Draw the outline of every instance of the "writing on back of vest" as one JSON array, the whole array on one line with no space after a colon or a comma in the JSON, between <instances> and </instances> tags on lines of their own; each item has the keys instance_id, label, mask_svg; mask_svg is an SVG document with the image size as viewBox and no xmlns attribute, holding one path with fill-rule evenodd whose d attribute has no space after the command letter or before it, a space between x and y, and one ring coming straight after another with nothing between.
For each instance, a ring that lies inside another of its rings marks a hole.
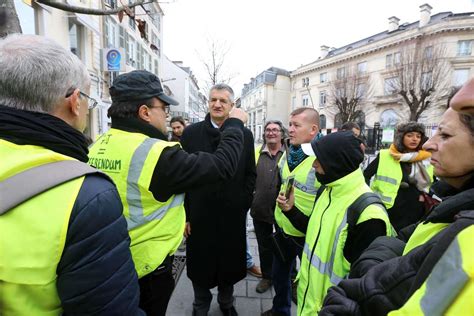
<instances>
[{"instance_id":1,"label":"writing on back of vest","mask_svg":"<svg viewBox=\"0 0 474 316\"><path fill-rule=\"evenodd\" d=\"M114 159L100 158L90 157L89 162L89 164L100 170L116 171L120 171L121 169L122 162L120 159L112 160Z\"/></svg>"}]
</instances>

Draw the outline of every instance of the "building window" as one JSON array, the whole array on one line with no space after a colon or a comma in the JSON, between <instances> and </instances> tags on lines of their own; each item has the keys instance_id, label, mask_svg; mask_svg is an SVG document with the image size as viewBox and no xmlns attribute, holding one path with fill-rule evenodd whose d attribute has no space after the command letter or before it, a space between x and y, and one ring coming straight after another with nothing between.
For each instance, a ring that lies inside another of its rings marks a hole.
<instances>
[{"instance_id":1,"label":"building window","mask_svg":"<svg viewBox=\"0 0 474 316\"><path fill-rule=\"evenodd\" d=\"M155 59L154 62L154 71L155 75L159 76L158 75L159 73L158 70L158 60Z\"/></svg>"},{"instance_id":2,"label":"building window","mask_svg":"<svg viewBox=\"0 0 474 316\"><path fill-rule=\"evenodd\" d=\"M326 73L321 73L320 76L320 83L324 83L327 82L327 73L325 72Z\"/></svg>"},{"instance_id":3,"label":"building window","mask_svg":"<svg viewBox=\"0 0 474 316\"><path fill-rule=\"evenodd\" d=\"M326 101L327 97L326 98L326 93L325 91L321 91L320 93L319 100L319 105L320 107L324 107L326 105Z\"/></svg>"},{"instance_id":4,"label":"building window","mask_svg":"<svg viewBox=\"0 0 474 316\"><path fill-rule=\"evenodd\" d=\"M424 57L427 59L432 59L433 57L433 46L427 46L429 47L425 47L424 52Z\"/></svg>"},{"instance_id":5,"label":"building window","mask_svg":"<svg viewBox=\"0 0 474 316\"><path fill-rule=\"evenodd\" d=\"M80 59L82 60L83 53L82 48L82 30L83 32L82 26L74 23L69 23L69 35L70 51L74 54Z\"/></svg>"},{"instance_id":6,"label":"building window","mask_svg":"<svg viewBox=\"0 0 474 316\"><path fill-rule=\"evenodd\" d=\"M432 81L432 72L425 72L423 73L422 74L422 78L421 87L423 90L427 90L431 88L433 84Z\"/></svg>"},{"instance_id":7,"label":"building window","mask_svg":"<svg viewBox=\"0 0 474 316\"><path fill-rule=\"evenodd\" d=\"M400 65L401 61L401 54L400 52L396 52L395 54L394 52L394 56L393 54L394 58L393 63L395 66Z\"/></svg>"},{"instance_id":8,"label":"building window","mask_svg":"<svg viewBox=\"0 0 474 316\"><path fill-rule=\"evenodd\" d=\"M302 94L302 105L303 107L307 107L309 104L309 96L308 94L304 94L303 96Z\"/></svg>"},{"instance_id":9,"label":"building window","mask_svg":"<svg viewBox=\"0 0 474 316\"><path fill-rule=\"evenodd\" d=\"M136 65L136 69L141 70L143 69L143 62L142 64L143 56L143 49L140 43L141 42L136 42L137 59L135 60L137 61Z\"/></svg>"},{"instance_id":10,"label":"building window","mask_svg":"<svg viewBox=\"0 0 474 316\"><path fill-rule=\"evenodd\" d=\"M127 59L127 63L133 67L136 67L136 55L137 51L136 48L137 48L135 39L134 38L130 36L128 39Z\"/></svg>"},{"instance_id":11,"label":"building window","mask_svg":"<svg viewBox=\"0 0 474 316\"><path fill-rule=\"evenodd\" d=\"M292 105L292 109L293 111L296 107L296 98L294 95L292 98L292 102L291 107Z\"/></svg>"},{"instance_id":12,"label":"building window","mask_svg":"<svg viewBox=\"0 0 474 316\"><path fill-rule=\"evenodd\" d=\"M340 67L342 68L338 68L336 71L336 78L339 79L343 79L345 76L345 67Z\"/></svg>"},{"instance_id":13,"label":"building window","mask_svg":"<svg viewBox=\"0 0 474 316\"><path fill-rule=\"evenodd\" d=\"M106 47L109 48L116 48L118 45L118 28L117 23L110 18L106 18Z\"/></svg>"},{"instance_id":14,"label":"building window","mask_svg":"<svg viewBox=\"0 0 474 316\"><path fill-rule=\"evenodd\" d=\"M320 115L320 129L325 129L326 127L326 116L324 115Z\"/></svg>"},{"instance_id":15,"label":"building window","mask_svg":"<svg viewBox=\"0 0 474 316\"><path fill-rule=\"evenodd\" d=\"M105 4L113 9L117 8L117 0L105 0L105 2L104 0Z\"/></svg>"},{"instance_id":16,"label":"building window","mask_svg":"<svg viewBox=\"0 0 474 316\"><path fill-rule=\"evenodd\" d=\"M366 73L367 71L367 62L365 61L357 64L357 69L358 73Z\"/></svg>"},{"instance_id":17,"label":"building window","mask_svg":"<svg viewBox=\"0 0 474 316\"><path fill-rule=\"evenodd\" d=\"M367 87L365 83L359 83L361 84L357 84L356 89L356 94L357 98L363 98L365 96Z\"/></svg>"},{"instance_id":18,"label":"building window","mask_svg":"<svg viewBox=\"0 0 474 316\"><path fill-rule=\"evenodd\" d=\"M469 69L455 69L454 71L454 75L453 86L458 87L459 87L465 84L467 81L469 77Z\"/></svg>"},{"instance_id":19,"label":"building window","mask_svg":"<svg viewBox=\"0 0 474 316\"><path fill-rule=\"evenodd\" d=\"M396 77L392 77L384 80L384 91L385 95L391 95L397 93L397 86L398 78Z\"/></svg>"},{"instance_id":20,"label":"building window","mask_svg":"<svg viewBox=\"0 0 474 316\"><path fill-rule=\"evenodd\" d=\"M401 53L399 52L398 52L391 54L387 54L386 57L386 68L390 68L390 67L399 65L400 63Z\"/></svg>"},{"instance_id":21,"label":"building window","mask_svg":"<svg viewBox=\"0 0 474 316\"><path fill-rule=\"evenodd\" d=\"M460 56L470 56L472 52L472 40L460 40L462 41L458 41L458 46L457 55Z\"/></svg>"},{"instance_id":22,"label":"building window","mask_svg":"<svg viewBox=\"0 0 474 316\"><path fill-rule=\"evenodd\" d=\"M309 79L307 76L306 78L302 78L302 87L308 87L309 85Z\"/></svg>"},{"instance_id":23,"label":"building window","mask_svg":"<svg viewBox=\"0 0 474 316\"><path fill-rule=\"evenodd\" d=\"M119 26L119 37L118 35L119 41L119 47L126 49L125 36L126 32L124 28L120 25Z\"/></svg>"},{"instance_id":24,"label":"building window","mask_svg":"<svg viewBox=\"0 0 474 316\"><path fill-rule=\"evenodd\" d=\"M396 113L393 109L388 109L383 112L382 113L380 117L380 123L382 128L391 127L395 127L397 124L399 120L398 116Z\"/></svg>"},{"instance_id":25,"label":"building window","mask_svg":"<svg viewBox=\"0 0 474 316\"><path fill-rule=\"evenodd\" d=\"M386 68L390 68L392 65L393 55L391 54L387 54L386 57Z\"/></svg>"}]
</instances>

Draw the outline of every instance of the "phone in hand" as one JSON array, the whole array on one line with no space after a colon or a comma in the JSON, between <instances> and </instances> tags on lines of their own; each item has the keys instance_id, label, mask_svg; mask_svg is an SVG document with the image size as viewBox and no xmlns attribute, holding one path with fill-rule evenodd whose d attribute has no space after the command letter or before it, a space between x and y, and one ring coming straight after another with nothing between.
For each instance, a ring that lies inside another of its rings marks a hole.
<instances>
[{"instance_id":1,"label":"phone in hand","mask_svg":"<svg viewBox=\"0 0 474 316\"><path fill-rule=\"evenodd\" d=\"M286 183L285 194L286 199L288 199L292 188L294 184L294 180L295 180L294 176L289 176L287 179Z\"/></svg>"}]
</instances>

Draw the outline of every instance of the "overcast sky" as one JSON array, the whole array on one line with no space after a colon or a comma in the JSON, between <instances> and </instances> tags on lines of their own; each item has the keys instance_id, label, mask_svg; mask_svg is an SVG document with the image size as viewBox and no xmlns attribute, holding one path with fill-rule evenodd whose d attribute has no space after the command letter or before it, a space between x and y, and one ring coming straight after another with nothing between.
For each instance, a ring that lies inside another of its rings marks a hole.
<instances>
[{"instance_id":1,"label":"overcast sky","mask_svg":"<svg viewBox=\"0 0 474 316\"><path fill-rule=\"evenodd\" d=\"M395 16L400 19L400 24L418 21L420 16L420 5L427 3L433 7L431 14L448 11L457 13L474 11L474 0L429 0L425 1L413 0L290 0L175 0L159 0L165 13L164 22L164 52L170 59L183 61L185 66L191 67L203 87L204 71L198 55L205 55L207 49L206 38L213 38L219 41L226 41L230 49L226 59L227 72L236 75L231 83L239 96L242 86L264 70L272 66L283 68L291 71L302 65L316 60L320 53L320 46L325 45L337 48L388 29L388 17Z\"/></svg>"}]
</instances>

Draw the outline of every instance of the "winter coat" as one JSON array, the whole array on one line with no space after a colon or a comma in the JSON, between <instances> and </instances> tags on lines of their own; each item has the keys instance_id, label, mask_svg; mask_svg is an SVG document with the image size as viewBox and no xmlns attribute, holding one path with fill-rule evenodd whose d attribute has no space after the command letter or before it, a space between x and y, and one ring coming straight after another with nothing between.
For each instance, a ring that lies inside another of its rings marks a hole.
<instances>
[{"instance_id":1,"label":"winter coat","mask_svg":"<svg viewBox=\"0 0 474 316\"><path fill-rule=\"evenodd\" d=\"M217 285L233 285L246 276L246 215L252 201L252 195L256 177L253 138L249 129L244 129L244 146L236 174L231 180L221 181L213 185L200 186L186 192L185 204L187 219L191 226L191 234L187 240L187 269L188 277L194 282L203 287L211 288ZM181 139L182 148L190 153L201 151L214 153L221 136L221 131L211 125L209 113L203 122L196 123L186 128Z\"/></svg>"},{"instance_id":2,"label":"winter coat","mask_svg":"<svg viewBox=\"0 0 474 316\"><path fill-rule=\"evenodd\" d=\"M472 183L462 192L450 197L434 208L424 223L446 223L446 227L425 243L415 248L403 256L397 256L391 259L375 265L361 278L344 280L337 286L329 289L320 315L384 315L403 306L411 296L421 285L426 279L445 249L440 249L440 240L450 234L455 225L459 226L460 221L472 220L474 216L474 187ZM378 260L391 251L387 248L399 248L389 246L384 249L379 245L383 252L377 256L372 245L372 258Z\"/></svg>"},{"instance_id":3,"label":"winter coat","mask_svg":"<svg viewBox=\"0 0 474 316\"><path fill-rule=\"evenodd\" d=\"M72 210L65 247L57 269L58 276L57 283L58 293L65 313L89 315L95 314L108 315L145 315L142 311L138 310L139 298L139 290L137 277L129 249L130 240L125 219L122 215L122 206L115 187L111 182L97 175L86 176ZM98 210L103 212L99 217Z\"/></svg>"}]
</instances>

